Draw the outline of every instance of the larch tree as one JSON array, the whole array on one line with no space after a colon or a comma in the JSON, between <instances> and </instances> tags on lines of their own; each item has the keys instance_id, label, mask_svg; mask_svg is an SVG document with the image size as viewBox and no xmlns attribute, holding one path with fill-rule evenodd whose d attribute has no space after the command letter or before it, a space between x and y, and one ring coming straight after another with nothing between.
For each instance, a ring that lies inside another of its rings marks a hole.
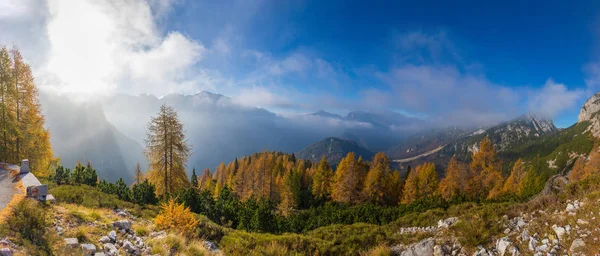
<instances>
[{"instance_id":1,"label":"larch tree","mask_svg":"<svg viewBox=\"0 0 600 256\"><path fill-rule=\"evenodd\" d=\"M435 168L435 164L431 163L426 163L420 166L422 169L417 171L418 175L418 192L419 198L425 198L433 196L437 189L439 181L437 175Z\"/></svg>"},{"instance_id":2,"label":"larch tree","mask_svg":"<svg viewBox=\"0 0 600 256\"><path fill-rule=\"evenodd\" d=\"M521 182L525 177L527 173L527 171L526 167L524 163L521 159L518 159L514 164L511 173L505 182L502 190L502 194L512 194L516 195L519 194L519 185Z\"/></svg>"},{"instance_id":3,"label":"larch tree","mask_svg":"<svg viewBox=\"0 0 600 256\"><path fill-rule=\"evenodd\" d=\"M387 205L397 205L400 199L402 192L402 187L403 185L399 171L390 171L387 176L385 180L385 187L384 200Z\"/></svg>"},{"instance_id":4,"label":"larch tree","mask_svg":"<svg viewBox=\"0 0 600 256\"><path fill-rule=\"evenodd\" d=\"M301 193L301 183L299 174L294 170L287 172L283 179L284 183L281 194L281 201L279 205L279 209L282 215L287 215L294 209L298 206L300 193Z\"/></svg>"},{"instance_id":5,"label":"larch tree","mask_svg":"<svg viewBox=\"0 0 600 256\"><path fill-rule=\"evenodd\" d=\"M29 159L31 170L38 175L44 176L48 175L52 164L56 161L53 157L50 142L50 133L44 126L45 121L38 98L38 92L30 66L24 62L20 53L16 47L9 51L4 47L0 47L0 54L0 160L18 164L23 157Z\"/></svg>"},{"instance_id":6,"label":"larch tree","mask_svg":"<svg viewBox=\"0 0 600 256\"><path fill-rule=\"evenodd\" d=\"M390 172L390 162L385 153L379 151L374 157L365 180L364 186L362 191L366 199L371 202L378 204L384 204L384 196L386 192L386 184L385 182Z\"/></svg>"},{"instance_id":7,"label":"larch tree","mask_svg":"<svg viewBox=\"0 0 600 256\"><path fill-rule=\"evenodd\" d=\"M530 166L526 173L525 177L524 178L519 184L519 196L531 196L538 192L538 191L540 184L540 178L537 173L533 166Z\"/></svg>"},{"instance_id":8,"label":"larch tree","mask_svg":"<svg viewBox=\"0 0 600 256\"><path fill-rule=\"evenodd\" d=\"M446 171L446 176L442 180L439 185L439 191L442 197L446 200L450 200L464 193L467 176L467 170L465 166L457 160L455 156L453 156L448 164Z\"/></svg>"},{"instance_id":9,"label":"larch tree","mask_svg":"<svg viewBox=\"0 0 600 256\"><path fill-rule=\"evenodd\" d=\"M478 198L494 196L500 193L503 183L503 179L500 173L500 162L497 157L497 155L492 142L489 138L485 137L480 144L479 150L472 155L472 161L470 165L470 179L467 185L467 192L470 196ZM494 192L491 195L490 192Z\"/></svg>"},{"instance_id":10,"label":"larch tree","mask_svg":"<svg viewBox=\"0 0 600 256\"><path fill-rule=\"evenodd\" d=\"M212 191L212 186L213 184L212 179L212 175L210 171L210 169L206 168L203 172L199 178L198 184L198 188L200 191L209 190L207 191Z\"/></svg>"},{"instance_id":11,"label":"larch tree","mask_svg":"<svg viewBox=\"0 0 600 256\"><path fill-rule=\"evenodd\" d=\"M139 162L136 165L134 181L134 184L141 184L143 183L145 179L144 180L144 175L141 169Z\"/></svg>"},{"instance_id":12,"label":"larch tree","mask_svg":"<svg viewBox=\"0 0 600 256\"><path fill-rule=\"evenodd\" d=\"M409 204L413 202L418 199L418 190L419 192L418 183L418 170L420 170L419 166L414 170L410 169L408 173L408 175L404 184L401 202L404 204Z\"/></svg>"},{"instance_id":13,"label":"larch tree","mask_svg":"<svg viewBox=\"0 0 600 256\"><path fill-rule=\"evenodd\" d=\"M360 199L360 187L361 183L360 171L361 173L360 167L356 160L354 152L349 152L346 157L341 160L336 169L334 177L334 182L332 188L332 192L331 196L334 201L344 203L357 203Z\"/></svg>"},{"instance_id":14,"label":"larch tree","mask_svg":"<svg viewBox=\"0 0 600 256\"><path fill-rule=\"evenodd\" d=\"M312 192L314 196L321 199L325 199L328 197L331 190L331 181L333 173L324 155L318 164L313 176L312 187Z\"/></svg>"},{"instance_id":15,"label":"larch tree","mask_svg":"<svg viewBox=\"0 0 600 256\"><path fill-rule=\"evenodd\" d=\"M146 145L145 155L149 163L150 172L148 174L149 181L155 185L157 189L157 194L163 195L167 193L172 193L179 189L188 185L189 183L187 175L185 171L185 164L190 156L191 148L187 141L182 124L179 119L175 110L170 106L162 105L156 117L152 117L148 125L147 137L145 141Z\"/></svg>"}]
</instances>

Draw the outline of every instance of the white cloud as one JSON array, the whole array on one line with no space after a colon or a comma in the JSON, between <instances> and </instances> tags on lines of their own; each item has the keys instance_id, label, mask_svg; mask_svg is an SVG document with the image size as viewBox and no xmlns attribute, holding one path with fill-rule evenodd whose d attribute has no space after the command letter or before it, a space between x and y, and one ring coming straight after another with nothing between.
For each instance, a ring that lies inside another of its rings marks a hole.
<instances>
[{"instance_id":1,"label":"white cloud","mask_svg":"<svg viewBox=\"0 0 600 256\"><path fill-rule=\"evenodd\" d=\"M570 90L563 84L556 83L552 79L548 79L542 88L532 93L533 94L530 98L529 103L529 108L530 112L542 115L548 117L554 117L567 109L574 107L584 94L584 90Z\"/></svg>"},{"instance_id":2,"label":"white cloud","mask_svg":"<svg viewBox=\"0 0 600 256\"><path fill-rule=\"evenodd\" d=\"M47 15L43 17L39 31L19 36L16 31L12 37L31 61L38 84L41 88L55 91L93 95L117 92L134 93L149 93L160 95L172 92L193 93L201 89L193 84L198 84L206 88L214 88L207 76L212 73L207 70L191 72L206 50L202 44L176 31L159 31L156 18L170 10L173 0L128 0L81 0L75 1L53 0L43 3L32 0L25 1L33 3L25 9L16 4L11 9L24 11L10 12L25 24L40 18L29 10L46 10ZM15 17L8 18L0 14L0 28L14 24ZM40 41L43 47L35 47L35 54L28 48ZM12 6L2 1L0 6Z\"/></svg>"},{"instance_id":3,"label":"white cloud","mask_svg":"<svg viewBox=\"0 0 600 256\"><path fill-rule=\"evenodd\" d=\"M269 107L288 107L292 104L291 101L280 94L278 94L264 87L253 86L253 87L240 89L239 94L235 97L233 99L235 103L246 106Z\"/></svg>"}]
</instances>

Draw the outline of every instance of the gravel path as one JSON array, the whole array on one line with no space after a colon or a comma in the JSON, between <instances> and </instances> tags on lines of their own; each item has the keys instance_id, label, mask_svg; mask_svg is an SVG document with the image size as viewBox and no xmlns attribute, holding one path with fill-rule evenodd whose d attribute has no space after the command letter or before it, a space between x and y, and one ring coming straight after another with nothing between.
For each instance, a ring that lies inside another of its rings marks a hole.
<instances>
[{"instance_id":1,"label":"gravel path","mask_svg":"<svg viewBox=\"0 0 600 256\"><path fill-rule=\"evenodd\" d=\"M19 191L16 187L17 181L13 182L13 178L11 177L9 172L1 168L0 169L0 210L5 208L8 203L12 200L14 194L20 193L19 192Z\"/></svg>"}]
</instances>

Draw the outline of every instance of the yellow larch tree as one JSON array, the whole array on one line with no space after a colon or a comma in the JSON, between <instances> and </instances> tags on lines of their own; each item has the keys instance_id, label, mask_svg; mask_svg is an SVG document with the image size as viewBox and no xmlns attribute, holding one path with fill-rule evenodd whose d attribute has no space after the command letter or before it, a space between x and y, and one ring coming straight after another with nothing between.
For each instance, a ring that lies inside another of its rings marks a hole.
<instances>
[{"instance_id":1,"label":"yellow larch tree","mask_svg":"<svg viewBox=\"0 0 600 256\"><path fill-rule=\"evenodd\" d=\"M439 191L442 197L446 200L450 200L460 195L464 194L465 188L466 183L468 175L466 166L465 166L457 160L455 156L453 156L450 161L446 170L446 175L444 179L440 182L439 187Z\"/></svg>"},{"instance_id":2,"label":"yellow larch tree","mask_svg":"<svg viewBox=\"0 0 600 256\"><path fill-rule=\"evenodd\" d=\"M385 181L391 171L390 168L390 162L386 155L382 152L380 152L375 155L371 164L367 175L365 181L363 189L363 194L367 200L373 203L378 204L384 204L384 196L386 192L386 186Z\"/></svg>"}]
</instances>

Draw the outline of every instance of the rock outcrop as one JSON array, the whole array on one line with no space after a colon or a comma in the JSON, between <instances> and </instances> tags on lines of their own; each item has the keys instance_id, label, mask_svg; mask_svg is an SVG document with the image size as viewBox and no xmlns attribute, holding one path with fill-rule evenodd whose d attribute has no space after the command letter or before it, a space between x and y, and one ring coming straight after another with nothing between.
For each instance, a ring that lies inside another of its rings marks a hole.
<instances>
[{"instance_id":1,"label":"rock outcrop","mask_svg":"<svg viewBox=\"0 0 600 256\"><path fill-rule=\"evenodd\" d=\"M578 122L589 121L591 120L598 111L600 111L600 93L597 93L588 99L582 107L580 112L578 116Z\"/></svg>"},{"instance_id":2,"label":"rock outcrop","mask_svg":"<svg viewBox=\"0 0 600 256\"><path fill-rule=\"evenodd\" d=\"M587 100L581 109L578 118L578 123L589 121L590 125L587 129L588 132L589 130L595 138L600 138L600 118L598 118L598 113L600 110L600 93L597 93Z\"/></svg>"}]
</instances>

